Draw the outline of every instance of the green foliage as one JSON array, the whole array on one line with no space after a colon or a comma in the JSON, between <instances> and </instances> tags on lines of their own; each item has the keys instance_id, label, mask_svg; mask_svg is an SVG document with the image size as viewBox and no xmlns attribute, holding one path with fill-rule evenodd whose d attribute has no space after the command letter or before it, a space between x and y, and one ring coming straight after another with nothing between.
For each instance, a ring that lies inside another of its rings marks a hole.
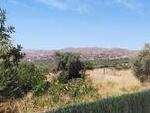
<instances>
[{"instance_id":1,"label":"green foliage","mask_svg":"<svg viewBox=\"0 0 150 113\"><path fill-rule=\"evenodd\" d=\"M85 69L89 70L93 70L94 68L94 66L92 62L90 61L84 61Z\"/></svg>"},{"instance_id":2,"label":"green foliage","mask_svg":"<svg viewBox=\"0 0 150 113\"><path fill-rule=\"evenodd\" d=\"M69 79L69 75L68 77L69 74L68 71L63 71L58 75L60 76L56 79L60 80L58 81L62 83L67 83Z\"/></svg>"},{"instance_id":3,"label":"green foliage","mask_svg":"<svg viewBox=\"0 0 150 113\"><path fill-rule=\"evenodd\" d=\"M45 82L45 79L43 75L33 64L27 63L20 63L21 59L23 58L25 54L20 52L22 48L20 45L14 46L12 42L12 39L11 34L14 33L14 27L8 26L6 24L6 14L4 10L0 9L0 96L4 96L6 98L11 98L21 96L25 94L26 92L31 90L36 94L41 94L48 86L47 82Z\"/></svg>"},{"instance_id":4,"label":"green foliage","mask_svg":"<svg viewBox=\"0 0 150 113\"><path fill-rule=\"evenodd\" d=\"M78 102L84 100L81 98L83 98L88 95L89 96L91 96L93 98L97 96L97 91L94 87L87 83L82 79L80 78L75 78L77 79L73 79L68 82L68 84L64 84L60 82L56 81L55 81L51 83L50 82L49 93L52 97L52 101L55 103L57 103L63 100L66 101L63 99L66 94L71 100L75 102L78 101Z\"/></svg>"},{"instance_id":5,"label":"green foliage","mask_svg":"<svg viewBox=\"0 0 150 113\"><path fill-rule=\"evenodd\" d=\"M108 67L120 70L125 69L130 69L131 66L130 65L129 60L130 62L129 58L121 58L119 59L106 59L94 60L88 61L92 66L94 68L110 68Z\"/></svg>"},{"instance_id":6,"label":"green foliage","mask_svg":"<svg viewBox=\"0 0 150 113\"><path fill-rule=\"evenodd\" d=\"M56 70L59 71L60 71L60 75L59 78L60 76L59 80L63 81L61 82L66 82L70 79L75 78L81 78L82 76L83 74L84 76L85 67L83 63L82 61L81 63L80 57L79 55L71 53L61 53L57 52L55 56L56 58L55 57L56 65Z\"/></svg>"},{"instance_id":7,"label":"green foliage","mask_svg":"<svg viewBox=\"0 0 150 113\"><path fill-rule=\"evenodd\" d=\"M17 74L17 69L16 67L4 68L1 66L0 75L0 95L1 95L5 97L12 96L10 97L17 96L22 92L19 92L20 89L18 88L19 84L19 78Z\"/></svg>"},{"instance_id":8,"label":"green foliage","mask_svg":"<svg viewBox=\"0 0 150 113\"><path fill-rule=\"evenodd\" d=\"M133 59L132 64L132 68L136 77L142 82L149 82L150 80L150 44L146 44L144 48L139 54L137 57Z\"/></svg>"},{"instance_id":9,"label":"green foliage","mask_svg":"<svg viewBox=\"0 0 150 113\"><path fill-rule=\"evenodd\" d=\"M26 62L20 64L18 74L20 78L20 83L19 87L20 85L23 92L24 92L32 90L35 93L33 94L40 95L47 89L49 85L48 82L47 82L45 77L42 73L34 64Z\"/></svg>"},{"instance_id":10,"label":"green foliage","mask_svg":"<svg viewBox=\"0 0 150 113\"><path fill-rule=\"evenodd\" d=\"M28 91L32 91L35 95L40 95L44 93L47 88L48 90L49 84L46 80L45 76L42 73L36 66L31 63L25 62L21 63L20 63L17 70L15 68L14 73L12 69L11 72L8 68L8 70L4 69L8 73L7 75L11 77L12 76L14 76L14 78L10 80L4 81L7 86L7 87L2 90L1 94L6 97L18 97L22 96L28 92ZM12 80L14 80L13 82L12 84ZM10 84L7 83L11 82L10 83ZM5 75L6 77L6 72Z\"/></svg>"},{"instance_id":11,"label":"green foliage","mask_svg":"<svg viewBox=\"0 0 150 113\"><path fill-rule=\"evenodd\" d=\"M55 64L54 60L40 60L32 62L45 74L48 74L51 70L52 72L55 66Z\"/></svg>"},{"instance_id":12,"label":"green foliage","mask_svg":"<svg viewBox=\"0 0 150 113\"><path fill-rule=\"evenodd\" d=\"M114 97L106 99L95 101L97 102L88 103L84 103L75 105L67 106L63 108L61 108L57 110L49 112L45 112L48 113L149 113L150 111L150 95L150 91L144 91L140 93L131 94L129 95L125 95L118 97Z\"/></svg>"},{"instance_id":13,"label":"green foliage","mask_svg":"<svg viewBox=\"0 0 150 113\"><path fill-rule=\"evenodd\" d=\"M22 47L19 45L18 44L16 48L14 45L13 46L11 34L15 32L14 29L14 27L6 25L6 12L4 10L0 9L0 95L9 96L13 96L14 94L18 95L18 93L17 93L19 89L18 87L19 83L19 78L17 73L18 71L18 66L21 59L23 58L24 54L22 53L21 52Z\"/></svg>"},{"instance_id":14,"label":"green foliage","mask_svg":"<svg viewBox=\"0 0 150 113\"><path fill-rule=\"evenodd\" d=\"M32 88L34 89L32 89L35 96L40 96L44 94L44 92L45 94L49 87L49 82L48 81L44 81L42 78L41 80L39 80L35 86Z\"/></svg>"},{"instance_id":15,"label":"green foliage","mask_svg":"<svg viewBox=\"0 0 150 113\"><path fill-rule=\"evenodd\" d=\"M69 95L72 97L78 97L79 98L85 95L90 92L95 91L97 90L95 89L90 85L86 83L85 82L83 79L79 78L77 79L73 79L67 84L66 88L69 92Z\"/></svg>"},{"instance_id":16,"label":"green foliage","mask_svg":"<svg viewBox=\"0 0 150 113\"><path fill-rule=\"evenodd\" d=\"M120 59L108 59L110 60L106 59L94 60L90 60L82 61L84 65L84 69L89 70L95 69L96 68L102 68L106 67L106 68L108 67L113 68L119 70L130 69L131 67L130 63L130 59L128 58L122 58ZM56 69L58 65L57 66L58 62L56 62L53 60L40 60L38 61L34 61L33 63L38 67L43 70L43 71L46 75L48 72L52 72L56 73L57 71L57 69ZM62 78L64 77L60 77L60 79ZM60 74L63 75L63 74L64 73ZM64 76L65 78L65 75Z\"/></svg>"}]
</instances>

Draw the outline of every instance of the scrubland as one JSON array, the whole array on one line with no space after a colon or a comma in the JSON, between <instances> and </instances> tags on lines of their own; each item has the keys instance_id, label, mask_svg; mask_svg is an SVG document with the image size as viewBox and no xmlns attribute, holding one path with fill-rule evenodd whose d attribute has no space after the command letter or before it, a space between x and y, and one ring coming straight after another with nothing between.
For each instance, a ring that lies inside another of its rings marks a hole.
<instances>
[{"instance_id":1,"label":"scrubland","mask_svg":"<svg viewBox=\"0 0 150 113\"><path fill-rule=\"evenodd\" d=\"M88 70L86 73L85 83L83 83L80 79L78 85L83 85L83 88L79 89L77 88L80 88L76 86L75 87L76 83L73 83L69 85L64 85L59 83L57 80L55 82L55 75L50 74L49 77L47 74L49 80L54 80L52 89L48 89L51 90L41 96L33 96L32 92L29 92L25 97L18 99L17 99L10 101L10 100L3 103L3 109L5 109L5 111L14 110L14 112L22 113L39 112L43 112L43 111L55 109L63 107L71 104L78 103L89 102L113 96L120 96L120 95L132 93L150 88L150 84L142 83L136 78L135 77L130 69L128 70L119 70L111 69L105 68L107 69L100 69ZM84 89L89 91L82 92L82 91L78 94L74 95L76 92ZM71 88L72 89L67 89L67 88ZM91 84L92 88L90 86ZM84 88L87 87L89 88Z\"/></svg>"}]
</instances>

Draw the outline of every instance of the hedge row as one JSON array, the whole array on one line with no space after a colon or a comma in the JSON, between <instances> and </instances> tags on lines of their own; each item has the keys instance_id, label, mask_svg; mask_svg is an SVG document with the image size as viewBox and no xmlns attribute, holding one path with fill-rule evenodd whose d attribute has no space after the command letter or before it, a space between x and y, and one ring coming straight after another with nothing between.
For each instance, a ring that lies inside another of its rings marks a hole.
<instances>
[{"instance_id":1,"label":"hedge row","mask_svg":"<svg viewBox=\"0 0 150 113\"><path fill-rule=\"evenodd\" d=\"M150 89L149 91L145 91L138 93L137 93L115 97L110 98L101 100L95 102L89 103L84 103L76 105L67 106L63 108L58 109L58 110L46 112L47 113L150 113Z\"/></svg>"}]
</instances>

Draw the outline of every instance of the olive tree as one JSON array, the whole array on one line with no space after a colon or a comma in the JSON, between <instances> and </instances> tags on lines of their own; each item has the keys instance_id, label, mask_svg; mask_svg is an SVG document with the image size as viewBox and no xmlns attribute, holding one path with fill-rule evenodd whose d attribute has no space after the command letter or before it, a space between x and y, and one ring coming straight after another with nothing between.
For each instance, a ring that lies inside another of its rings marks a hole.
<instances>
[{"instance_id":1,"label":"olive tree","mask_svg":"<svg viewBox=\"0 0 150 113\"><path fill-rule=\"evenodd\" d=\"M0 10L0 94L3 95L11 95L18 90L17 86L18 86L19 79L17 73L18 65L21 59L23 58L24 54L22 53L21 52L22 47L20 45L14 46L13 43L11 35L15 32L14 27L6 25L6 11L1 9Z\"/></svg>"},{"instance_id":2,"label":"olive tree","mask_svg":"<svg viewBox=\"0 0 150 113\"><path fill-rule=\"evenodd\" d=\"M135 75L141 82L150 82L150 44L145 44L145 45L144 49L140 51L137 57L133 59L132 64L132 68Z\"/></svg>"},{"instance_id":3,"label":"olive tree","mask_svg":"<svg viewBox=\"0 0 150 113\"><path fill-rule=\"evenodd\" d=\"M80 55L71 53L64 53L56 52L55 57L56 64L56 68L57 72L60 72L59 76L59 80L64 82L70 79L75 78L79 78L84 77L85 67L83 63L80 59Z\"/></svg>"}]
</instances>

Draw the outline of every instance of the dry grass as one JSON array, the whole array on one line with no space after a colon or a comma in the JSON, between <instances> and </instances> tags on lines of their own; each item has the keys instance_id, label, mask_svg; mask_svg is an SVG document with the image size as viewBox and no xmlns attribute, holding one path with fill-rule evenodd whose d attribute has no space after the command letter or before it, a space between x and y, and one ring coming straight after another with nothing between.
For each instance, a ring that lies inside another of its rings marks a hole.
<instances>
[{"instance_id":1,"label":"dry grass","mask_svg":"<svg viewBox=\"0 0 150 113\"><path fill-rule=\"evenodd\" d=\"M148 84L143 84L135 78L131 70L120 70L104 69L96 69L92 71L88 71L87 73L89 76L88 75L87 79L91 79L93 84L98 90L100 97L103 98L110 96L115 96L122 95L122 94L135 92L148 88L150 88L150 85Z\"/></svg>"}]
</instances>

